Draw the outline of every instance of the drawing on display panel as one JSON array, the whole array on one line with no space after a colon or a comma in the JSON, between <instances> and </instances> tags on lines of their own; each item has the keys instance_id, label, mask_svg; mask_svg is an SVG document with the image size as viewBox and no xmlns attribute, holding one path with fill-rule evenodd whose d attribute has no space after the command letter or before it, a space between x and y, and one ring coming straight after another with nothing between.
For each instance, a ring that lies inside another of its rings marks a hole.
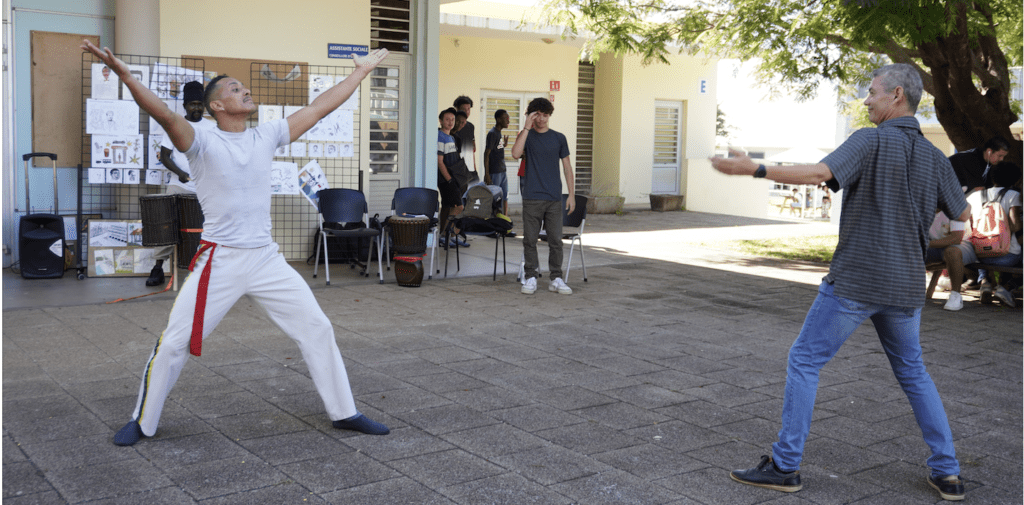
<instances>
[{"instance_id":1,"label":"drawing on display panel","mask_svg":"<svg viewBox=\"0 0 1024 505\"><path fill-rule=\"evenodd\" d=\"M259 105L258 111L259 126L282 118L282 105Z\"/></svg>"},{"instance_id":2,"label":"drawing on display panel","mask_svg":"<svg viewBox=\"0 0 1024 505\"><path fill-rule=\"evenodd\" d=\"M332 143L326 143L324 150L324 156L328 158L334 158L338 157L339 153L339 148L338 144Z\"/></svg>"},{"instance_id":3,"label":"drawing on display panel","mask_svg":"<svg viewBox=\"0 0 1024 505\"><path fill-rule=\"evenodd\" d=\"M277 148L274 155L276 157L290 157L290 145L285 145Z\"/></svg>"},{"instance_id":4,"label":"drawing on display panel","mask_svg":"<svg viewBox=\"0 0 1024 505\"><path fill-rule=\"evenodd\" d=\"M155 265L154 249L149 248L138 248L133 249L134 255L134 269L133 273L140 274L149 273Z\"/></svg>"},{"instance_id":5,"label":"drawing on display panel","mask_svg":"<svg viewBox=\"0 0 1024 505\"><path fill-rule=\"evenodd\" d=\"M88 168L88 184L102 184L106 183L106 169L102 168Z\"/></svg>"},{"instance_id":6,"label":"drawing on display panel","mask_svg":"<svg viewBox=\"0 0 1024 505\"><path fill-rule=\"evenodd\" d=\"M309 102L310 104L325 91L334 85L334 77L330 75L311 75L309 82Z\"/></svg>"},{"instance_id":7,"label":"drawing on display panel","mask_svg":"<svg viewBox=\"0 0 1024 505\"><path fill-rule=\"evenodd\" d=\"M163 177L163 181L164 185L168 185L172 182L172 178L175 174L169 170L164 170Z\"/></svg>"},{"instance_id":8,"label":"drawing on display panel","mask_svg":"<svg viewBox=\"0 0 1024 505\"><path fill-rule=\"evenodd\" d=\"M181 100L183 95L183 88L186 83L193 81L203 82L203 73L199 71L157 62L153 64L153 68L150 77L150 89L160 98L165 100L170 99Z\"/></svg>"},{"instance_id":9,"label":"drawing on display panel","mask_svg":"<svg viewBox=\"0 0 1024 505\"><path fill-rule=\"evenodd\" d=\"M118 184L122 183L122 173L123 169L116 168L106 169L106 183L111 184Z\"/></svg>"},{"instance_id":10,"label":"drawing on display panel","mask_svg":"<svg viewBox=\"0 0 1024 505\"><path fill-rule=\"evenodd\" d=\"M298 175L299 184L301 192L314 207L318 209L318 201L317 192L324 189L330 189L322 168L316 160L312 160L303 167Z\"/></svg>"},{"instance_id":11,"label":"drawing on display panel","mask_svg":"<svg viewBox=\"0 0 1024 505\"><path fill-rule=\"evenodd\" d=\"M306 134L307 140L314 141L349 142L353 142L353 112L350 110L342 110L338 109L333 111L316 123Z\"/></svg>"},{"instance_id":12,"label":"drawing on display panel","mask_svg":"<svg viewBox=\"0 0 1024 505\"><path fill-rule=\"evenodd\" d=\"M298 175L297 163L273 161L271 168L271 188L272 194L299 194Z\"/></svg>"},{"instance_id":13,"label":"drawing on display panel","mask_svg":"<svg viewBox=\"0 0 1024 505\"><path fill-rule=\"evenodd\" d=\"M149 88L149 67L145 65L138 65L128 64L129 71L144 87ZM122 83L122 87L121 100L133 100L131 93L126 84Z\"/></svg>"},{"instance_id":14,"label":"drawing on display panel","mask_svg":"<svg viewBox=\"0 0 1024 505\"><path fill-rule=\"evenodd\" d=\"M290 157L306 157L306 148L307 144L304 142L293 142L290 146Z\"/></svg>"},{"instance_id":15,"label":"drawing on display panel","mask_svg":"<svg viewBox=\"0 0 1024 505\"><path fill-rule=\"evenodd\" d=\"M141 222L127 222L127 246L142 246L142 230L143 226Z\"/></svg>"},{"instance_id":16,"label":"drawing on display panel","mask_svg":"<svg viewBox=\"0 0 1024 505\"><path fill-rule=\"evenodd\" d=\"M115 273L115 264L114 251L110 249L95 249L93 262L95 263L95 270L98 275L110 275Z\"/></svg>"},{"instance_id":17,"label":"drawing on display panel","mask_svg":"<svg viewBox=\"0 0 1024 505\"><path fill-rule=\"evenodd\" d=\"M143 168L143 135L92 135L91 139L92 163L93 167Z\"/></svg>"},{"instance_id":18,"label":"drawing on display panel","mask_svg":"<svg viewBox=\"0 0 1024 505\"><path fill-rule=\"evenodd\" d=\"M151 169L162 169L164 166L160 157L161 147L164 137L164 135L158 134L149 134L148 153L148 161L147 166Z\"/></svg>"},{"instance_id":19,"label":"drawing on display panel","mask_svg":"<svg viewBox=\"0 0 1024 505\"><path fill-rule=\"evenodd\" d=\"M90 134L111 135L139 135L139 107L134 101L112 100L102 100L88 99L86 105L87 129L86 133Z\"/></svg>"},{"instance_id":20,"label":"drawing on display panel","mask_svg":"<svg viewBox=\"0 0 1024 505\"><path fill-rule=\"evenodd\" d=\"M308 157L315 158L323 156L324 148L324 143L309 143L307 147L307 153Z\"/></svg>"},{"instance_id":21,"label":"drawing on display panel","mask_svg":"<svg viewBox=\"0 0 1024 505\"><path fill-rule=\"evenodd\" d=\"M140 169L123 169L123 184L140 184Z\"/></svg>"},{"instance_id":22,"label":"drawing on display panel","mask_svg":"<svg viewBox=\"0 0 1024 505\"><path fill-rule=\"evenodd\" d=\"M91 70L91 98L95 99L110 100L118 100L119 79L115 73L106 65L102 63L93 63Z\"/></svg>"},{"instance_id":23,"label":"drawing on display panel","mask_svg":"<svg viewBox=\"0 0 1024 505\"><path fill-rule=\"evenodd\" d=\"M162 170L156 169L147 169L146 172L146 178L145 183L149 185L160 185L163 181L163 177Z\"/></svg>"},{"instance_id":24,"label":"drawing on display panel","mask_svg":"<svg viewBox=\"0 0 1024 505\"><path fill-rule=\"evenodd\" d=\"M89 220L89 247L123 247L127 245L127 237L128 233L127 222L118 222Z\"/></svg>"},{"instance_id":25,"label":"drawing on display panel","mask_svg":"<svg viewBox=\"0 0 1024 505\"><path fill-rule=\"evenodd\" d=\"M354 156L354 143L343 143L339 145L339 157L349 158Z\"/></svg>"},{"instance_id":26,"label":"drawing on display panel","mask_svg":"<svg viewBox=\"0 0 1024 505\"><path fill-rule=\"evenodd\" d=\"M115 273L134 273L134 253L132 249L114 250L115 264Z\"/></svg>"}]
</instances>

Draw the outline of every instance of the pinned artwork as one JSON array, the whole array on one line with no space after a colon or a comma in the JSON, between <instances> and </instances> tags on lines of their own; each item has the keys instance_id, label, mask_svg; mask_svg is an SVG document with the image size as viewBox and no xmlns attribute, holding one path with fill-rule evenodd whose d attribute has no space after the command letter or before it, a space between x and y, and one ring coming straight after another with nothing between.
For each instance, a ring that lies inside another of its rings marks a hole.
<instances>
[{"instance_id":1,"label":"pinned artwork","mask_svg":"<svg viewBox=\"0 0 1024 505\"><path fill-rule=\"evenodd\" d=\"M134 268L133 273L138 274L149 274L156 262L153 249L147 248L137 248L133 250L134 254Z\"/></svg>"},{"instance_id":2,"label":"pinned artwork","mask_svg":"<svg viewBox=\"0 0 1024 505\"><path fill-rule=\"evenodd\" d=\"M272 194L299 194L298 175L297 163L273 161L271 168L271 188Z\"/></svg>"},{"instance_id":3,"label":"pinned artwork","mask_svg":"<svg viewBox=\"0 0 1024 505\"><path fill-rule=\"evenodd\" d=\"M102 100L88 99L86 105L87 129L86 133L90 134L113 135L139 135L139 107L134 101L114 100Z\"/></svg>"},{"instance_id":4,"label":"pinned artwork","mask_svg":"<svg viewBox=\"0 0 1024 505\"><path fill-rule=\"evenodd\" d=\"M305 142L292 142L290 146L291 157L306 157L306 146L307 146Z\"/></svg>"},{"instance_id":5,"label":"pinned artwork","mask_svg":"<svg viewBox=\"0 0 1024 505\"><path fill-rule=\"evenodd\" d=\"M104 184L106 181L106 169L102 168L88 168L88 184Z\"/></svg>"},{"instance_id":6,"label":"pinned artwork","mask_svg":"<svg viewBox=\"0 0 1024 505\"><path fill-rule=\"evenodd\" d=\"M118 77L106 64L100 63L93 63L91 66L91 98L105 100L118 100L119 83L120 81Z\"/></svg>"},{"instance_id":7,"label":"pinned artwork","mask_svg":"<svg viewBox=\"0 0 1024 505\"><path fill-rule=\"evenodd\" d=\"M343 143L339 145L339 157L349 158L354 156L354 144L350 143Z\"/></svg>"},{"instance_id":8,"label":"pinned artwork","mask_svg":"<svg viewBox=\"0 0 1024 505\"><path fill-rule=\"evenodd\" d=\"M285 145L277 148L274 155L276 157L290 157L290 145Z\"/></svg>"},{"instance_id":9,"label":"pinned artwork","mask_svg":"<svg viewBox=\"0 0 1024 505\"><path fill-rule=\"evenodd\" d=\"M92 135L91 139L92 167L117 168L143 168L144 151L143 140L143 135Z\"/></svg>"},{"instance_id":10,"label":"pinned artwork","mask_svg":"<svg viewBox=\"0 0 1024 505\"><path fill-rule=\"evenodd\" d=\"M96 249L94 252L93 264L97 275L110 275L115 273L115 264L114 251L111 249Z\"/></svg>"},{"instance_id":11,"label":"pinned artwork","mask_svg":"<svg viewBox=\"0 0 1024 505\"><path fill-rule=\"evenodd\" d=\"M309 88L309 102L310 104L325 91L334 85L334 77L330 75L310 75Z\"/></svg>"},{"instance_id":12,"label":"pinned artwork","mask_svg":"<svg viewBox=\"0 0 1024 505\"><path fill-rule=\"evenodd\" d=\"M145 65L138 65L128 64L129 71L144 87L149 88L149 67ZM121 100L133 100L133 97L130 91L126 85L122 83L122 87Z\"/></svg>"},{"instance_id":13,"label":"pinned artwork","mask_svg":"<svg viewBox=\"0 0 1024 505\"><path fill-rule=\"evenodd\" d=\"M115 273L121 274L134 273L134 252L130 249L114 250L115 266Z\"/></svg>"},{"instance_id":14,"label":"pinned artwork","mask_svg":"<svg viewBox=\"0 0 1024 505\"><path fill-rule=\"evenodd\" d=\"M123 169L123 184L140 184L140 169Z\"/></svg>"},{"instance_id":15,"label":"pinned artwork","mask_svg":"<svg viewBox=\"0 0 1024 505\"><path fill-rule=\"evenodd\" d=\"M303 167L298 176L300 191L315 208L318 208L318 199L317 194L320 190L329 188L325 175L320 165L316 160L312 160Z\"/></svg>"},{"instance_id":16,"label":"pinned artwork","mask_svg":"<svg viewBox=\"0 0 1024 505\"><path fill-rule=\"evenodd\" d=\"M118 184L122 183L122 178L123 176L122 171L125 169L114 168L106 169L106 184Z\"/></svg>"},{"instance_id":17,"label":"pinned artwork","mask_svg":"<svg viewBox=\"0 0 1024 505\"><path fill-rule=\"evenodd\" d=\"M158 62L153 64L149 88L160 98L165 100L170 99L181 100L183 96L183 88L186 83L193 81L203 82L203 72Z\"/></svg>"},{"instance_id":18,"label":"pinned artwork","mask_svg":"<svg viewBox=\"0 0 1024 505\"><path fill-rule=\"evenodd\" d=\"M337 158L339 155L339 144L333 143L326 143L324 150L324 157L329 158Z\"/></svg>"},{"instance_id":19,"label":"pinned artwork","mask_svg":"<svg viewBox=\"0 0 1024 505\"><path fill-rule=\"evenodd\" d=\"M165 105L176 114L182 116L186 115L183 102L178 100L164 100ZM162 126L151 116L149 118L149 134L156 134L165 135L166 133Z\"/></svg>"},{"instance_id":20,"label":"pinned artwork","mask_svg":"<svg viewBox=\"0 0 1024 505\"><path fill-rule=\"evenodd\" d=\"M161 185L163 182L163 170L155 169L146 170L146 179L145 183L149 185Z\"/></svg>"},{"instance_id":21,"label":"pinned artwork","mask_svg":"<svg viewBox=\"0 0 1024 505\"><path fill-rule=\"evenodd\" d=\"M353 142L353 134L353 112L349 110L342 110L338 109L330 113L319 121L306 134L306 138L311 141Z\"/></svg>"},{"instance_id":22,"label":"pinned artwork","mask_svg":"<svg viewBox=\"0 0 1024 505\"><path fill-rule=\"evenodd\" d=\"M324 148L324 143L309 143L307 146L307 156L311 158L318 158L323 156Z\"/></svg>"},{"instance_id":23,"label":"pinned artwork","mask_svg":"<svg viewBox=\"0 0 1024 505\"><path fill-rule=\"evenodd\" d=\"M147 166L151 169L162 169L164 166L159 155L161 151L161 145L165 136L161 134L149 134L148 151L148 162Z\"/></svg>"},{"instance_id":24,"label":"pinned artwork","mask_svg":"<svg viewBox=\"0 0 1024 505\"><path fill-rule=\"evenodd\" d=\"M283 118L283 106L279 105L259 105L258 111L259 125L261 125Z\"/></svg>"},{"instance_id":25,"label":"pinned artwork","mask_svg":"<svg viewBox=\"0 0 1024 505\"><path fill-rule=\"evenodd\" d=\"M174 178L174 173L169 170L163 170L163 184L166 185L170 184L172 181L173 176Z\"/></svg>"},{"instance_id":26,"label":"pinned artwork","mask_svg":"<svg viewBox=\"0 0 1024 505\"><path fill-rule=\"evenodd\" d=\"M128 221L127 224L128 235L127 233L128 246L142 246L142 234L143 224L139 221Z\"/></svg>"},{"instance_id":27,"label":"pinned artwork","mask_svg":"<svg viewBox=\"0 0 1024 505\"><path fill-rule=\"evenodd\" d=\"M123 221L111 221L89 220L89 247L123 247L127 245L127 222Z\"/></svg>"}]
</instances>

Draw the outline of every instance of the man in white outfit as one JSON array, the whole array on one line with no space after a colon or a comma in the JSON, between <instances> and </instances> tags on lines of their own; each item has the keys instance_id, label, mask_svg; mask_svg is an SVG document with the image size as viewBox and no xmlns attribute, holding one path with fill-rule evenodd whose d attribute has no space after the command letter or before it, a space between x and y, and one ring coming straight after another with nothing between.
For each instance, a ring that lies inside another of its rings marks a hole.
<instances>
[{"instance_id":1,"label":"man in white outfit","mask_svg":"<svg viewBox=\"0 0 1024 505\"><path fill-rule=\"evenodd\" d=\"M87 40L81 47L97 56L123 80L138 104L164 128L177 150L185 153L190 163L198 198L205 217L202 243L190 269L199 271L186 279L171 311L169 321L145 367L137 405L130 421L113 436L115 445L133 445L141 438L155 435L163 405L190 353L200 356L202 342L241 296L248 295L265 309L272 321L297 343L334 427L379 435L390 433L386 426L372 420L357 411L330 320L324 315L306 282L286 262L271 238L270 199L270 166L276 148L291 143L344 102L388 53L382 49L363 57L354 57L355 68L351 75L295 114L251 129L247 127L247 118L258 109L249 92L238 80L222 75L211 81L205 90L204 105L217 122L217 129L194 128L190 122L175 113L130 74L127 66L106 48L101 50Z\"/></svg>"}]
</instances>

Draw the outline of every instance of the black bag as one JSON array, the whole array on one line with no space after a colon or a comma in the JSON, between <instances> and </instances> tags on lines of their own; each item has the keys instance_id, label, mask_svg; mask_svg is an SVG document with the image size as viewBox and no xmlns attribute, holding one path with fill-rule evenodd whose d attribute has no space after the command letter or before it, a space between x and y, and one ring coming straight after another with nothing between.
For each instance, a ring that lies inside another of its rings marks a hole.
<instances>
[{"instance_id":1,"label":"black bag","mask_svg":"<svg viewBox=\"0 0 1024 505\"><path fill-rule=\"evenodd\" d=\"M340 237L327 235L327 250L330 263L335 264L350 264L363 265L370 251L370 247L373 239L369 237L360 237L356 238ZM322 251L323 241L319 228L314 235L313 253L307 260L307 265L312 265L317 256L318 250L320 264L325 263L325 256ZM324 223L324 228L348 230L363 228L367 227L362 221L342 225L335 223ZM377 215L370 219L371 227L377 229L381 227Z\"/></svg>"}]
</instances>

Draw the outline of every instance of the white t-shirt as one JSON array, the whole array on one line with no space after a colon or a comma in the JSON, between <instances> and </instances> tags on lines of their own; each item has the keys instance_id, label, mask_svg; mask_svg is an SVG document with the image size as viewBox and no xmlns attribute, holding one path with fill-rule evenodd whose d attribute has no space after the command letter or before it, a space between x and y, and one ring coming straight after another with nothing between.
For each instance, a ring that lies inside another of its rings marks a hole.
<instances>
[{"instance_id":1,"label":"white t-shirt","mask_svg":"<svg viewBox=\"0 0 1024 505\"><path fill-rule=\"evenodd\" d=\"M181 152L176 149L168 135L164 135L163 141L161 143L161 147L165 147L171 150L171 161L178 167L187 174L191 175L189 162L186 156ZM177 174L172 174L168 186L176 186L193 193L196 191L194 180L184 183L180 182ZM192 124L195 130L202 128L216 128L216 122L204 117L198 122Z\"/></svg>"},{"instance_id":2,"label":"white t-shirt","mask_svg":"<svg viewBox=\"0 0 1024 505\"><path fill-rule=\"evenodd\" d=\"M285 118L239 132L227 132L218 128L196 129L194 142L186 153L191 165L192 177L196 184L197 196L205 217L202 239L220 245L239 248L256 248L271 244L271 165L274 153L279 146L288 145L290 140L289 127Z\"/></svg>"},{"instance_id":3,"label":"white t-shirt","mask_svg":"<svg viewBox=\"0 0 1024 505\"><path fill-rule=\"evenodd\" d=\"M977 217L981 211L986 198L988 202L996 200L1003 188L990 188L984 191L985 194L983 198L983 191L976 191L970 194L966 198L971 207L973 217ZM1000 204L1009 219L1011 207L1022 207L1022 198L1020 193L1010 188L1000 200ZM1012 235L1008 254L1020 254L1022 250L1021 246L1015 235Z\"/></svg>"}]
</instances>

